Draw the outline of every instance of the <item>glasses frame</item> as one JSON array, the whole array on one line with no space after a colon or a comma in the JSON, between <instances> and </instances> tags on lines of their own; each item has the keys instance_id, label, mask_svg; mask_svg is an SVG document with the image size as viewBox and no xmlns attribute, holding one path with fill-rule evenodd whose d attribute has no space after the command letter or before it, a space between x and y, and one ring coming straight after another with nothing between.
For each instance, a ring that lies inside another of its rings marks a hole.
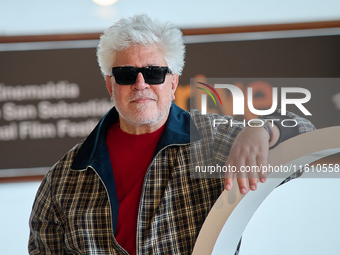
<instances>
[{"instance_id":1,"label":"glasses frame","mask_svg":"<svg viewBox=\"0 0 340 255\"><path fill-rule=\"evenodd\" d=\"M112 76L114 76L117 84L122 85L133 85L136 81L138 74L138 73L142 73L144 79L146 84L153 85L158 85L164 83L166 75L168 74L172 74L172 72L170 68L166 66L155 66L139 67L141 68L130 66L119 66L117 67L113 67L112 70ZM156 82L152 82L151 80L156 78L149 76L152 69L162 70L162 75L163 75L162 79ZM128 81L124 80L119 77L117 78L118 74L117 76L119 70L129 70L130 72L130 76L132 73L133 77Z\"/></svg>"}]
</instances>

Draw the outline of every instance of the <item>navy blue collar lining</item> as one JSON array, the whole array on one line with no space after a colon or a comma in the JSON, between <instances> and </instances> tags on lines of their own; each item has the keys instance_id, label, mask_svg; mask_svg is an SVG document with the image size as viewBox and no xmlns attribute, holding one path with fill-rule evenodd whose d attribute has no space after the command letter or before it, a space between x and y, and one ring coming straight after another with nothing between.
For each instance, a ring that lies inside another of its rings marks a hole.
<instances>
[{"instance_id":1,"label":"navy blue collar lining","mask_svg":"<svg viewBox=\"0 0 340 255\"><path fill-rule=\"evenodd\" d=\"M201 136L198 131L189 113L185 111L173 103L170 109L169 117L168 118L163 132L156 147L154 155L155 155L163 148L169 145L174 144L180 144L178 145L186 144L201 139Z\"/></svg>"},{"instance_id":2,"label":"navy blue collar lining","mask_svg":"<svg viewBox=\"0 0 340 255\"><path fill-rule=\"evenodd\" d=\"M102 151L105 147L107 150L106 142L106 138L108 130L114 123L118 121L118 112L113 107L101 120L87 138L84 142L77 154L72 164L71 169L76 170L82 170L87 168L87 166L91 166L95 168L100 165L100 160L102 157Z\"/></svg>"}]
</instances>

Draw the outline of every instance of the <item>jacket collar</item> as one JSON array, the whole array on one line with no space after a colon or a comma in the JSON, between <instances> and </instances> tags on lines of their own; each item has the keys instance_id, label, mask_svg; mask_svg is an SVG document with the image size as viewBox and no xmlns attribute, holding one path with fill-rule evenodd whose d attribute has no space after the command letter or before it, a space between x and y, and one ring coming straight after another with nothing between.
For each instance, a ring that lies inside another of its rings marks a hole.
<instances>
[{"instance_id":1,"label":"jacket collar","mask_svg":"<svg viewBox=\"0 0 340 255\"><path fill-rule=\"evenodd\" d=\"M100 167L102 161L108 160L102 158L107 156L106 138L107 132L111 125L117 122L119 117L118 113L115 108L112 108L100 121L84 142L76 156L72 164L71 169L76 170L83 170L90 166L96 168ZM187 144L195 141L201 139L201 137L189 113L180 108L176 104L172 103L170 110L169 116L166 122L164 130L156 147L155 155L166 146L174 144L179 145Z\"/></svg>"}]
</instances>

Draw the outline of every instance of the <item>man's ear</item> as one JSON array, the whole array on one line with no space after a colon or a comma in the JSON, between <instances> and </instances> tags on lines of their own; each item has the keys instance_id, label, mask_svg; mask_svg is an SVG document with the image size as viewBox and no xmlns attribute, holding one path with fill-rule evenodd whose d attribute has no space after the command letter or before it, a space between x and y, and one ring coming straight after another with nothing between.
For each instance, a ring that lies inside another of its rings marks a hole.
<instances>
[{"instance_id":1,"label":"man's ear","mask_svg":"<svg viewBox=\"0 0 340 255\"><path fill-rule=\"evenodd\" d=\"M179 78L177 73L176 73L172 75L171 87L172 99L173 101L175 98L175 92L177 88L178 84L178 82Z\"/></svg>"},{"instance_id":2,"label":"man's ear","mask_svg":"<svg viewBox=\"0 0 340 255\"><path fill-rule=\"evenodd\" d=\"M106 86L109 93L112 98L112 87L111 76L106 75L105 78L106 82Z\"/></svg>"}]
</instances>

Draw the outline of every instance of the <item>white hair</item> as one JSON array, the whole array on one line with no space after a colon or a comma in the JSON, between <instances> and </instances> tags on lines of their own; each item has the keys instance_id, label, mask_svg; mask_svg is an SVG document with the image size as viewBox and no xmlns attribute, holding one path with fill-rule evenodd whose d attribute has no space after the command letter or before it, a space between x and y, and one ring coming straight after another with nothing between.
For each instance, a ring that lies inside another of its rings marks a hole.
<instances>
[{"instance_id":1,"label":"white hair","mask_svg":"<svg viewBox=\"0 0 340 255\"><path fill-rule=\"evenodd\" d=\"M182 33L180 29L176 28L169 23L160 22L155 20L151 20L147 15L143 14L120 20L110 27L101 35L99 44L97 50L97 54L98 62L103 76L112 74L112 65L115 59L116 52L124 50L131 46L142 45L148 46L151 45L158 45L168 65L172 72L181 75L184 65L185 46L184 45Z\"/></svg>"}]
</instances>

